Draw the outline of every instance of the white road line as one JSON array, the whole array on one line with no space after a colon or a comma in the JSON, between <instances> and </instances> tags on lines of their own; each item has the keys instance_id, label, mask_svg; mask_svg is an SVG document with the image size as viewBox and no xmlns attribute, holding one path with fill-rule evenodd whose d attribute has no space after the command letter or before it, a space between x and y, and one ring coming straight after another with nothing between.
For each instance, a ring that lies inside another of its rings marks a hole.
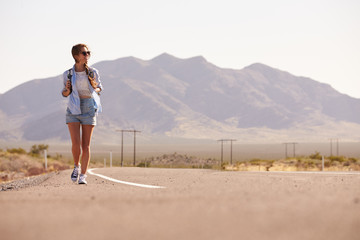
<instances>
[{"instance_id":1,"label":"white road line","mask_svg":"<svg viewBox=\"0 0 360 240\"><path fill-rule=\"evenodd\" d=\"M87 172L92 175L94 175L107 180L118 183L134 186L146 188L153 188L157 189L162 188L166 188L166 187L142 184L135 183L123 181L108 177L101 174L94 173L93 170L97 170L95 169L89 169Z\"/></svg>"},{"instance_id":2,"label":"white road line","mask_svg":"<svg viewBox=\"0 0 360 240\"><path fill-rule=\"evenodd\" d=\"M277 173L300 174L316 174L333 175L360 175L360 172L345 172L327 171L271 171L265 172L264 170L264 173Z\"/></svg>"}]
</instances>

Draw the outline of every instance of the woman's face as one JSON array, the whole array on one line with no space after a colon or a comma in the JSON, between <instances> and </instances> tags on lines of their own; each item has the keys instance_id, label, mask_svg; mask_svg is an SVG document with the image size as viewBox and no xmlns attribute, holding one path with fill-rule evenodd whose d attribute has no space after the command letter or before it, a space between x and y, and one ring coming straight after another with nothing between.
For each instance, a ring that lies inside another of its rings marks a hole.
<instances>
[{"instance_id":1,"label":"woman's face","mask_svg":"<svg viewBox=\"0 0 360 240\"><path fill-rule=\"evenodd\" d=\"M81 64L87 64L88 60L90 57L90 52L86 47L82 47L80 52L76 57L77 62Z\"/></svg>"}]
</instances>

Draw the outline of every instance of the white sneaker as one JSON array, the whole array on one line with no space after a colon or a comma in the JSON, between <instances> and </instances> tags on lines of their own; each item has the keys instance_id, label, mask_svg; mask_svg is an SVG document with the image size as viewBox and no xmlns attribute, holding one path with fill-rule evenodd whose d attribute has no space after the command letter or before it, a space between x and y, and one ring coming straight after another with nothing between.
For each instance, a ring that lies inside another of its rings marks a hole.
<instances>
[{"instance_id":1,"label":"white sneaker","mask_svg":"<svg viewBox=\"0 0 360 240\"><path fill-rule=\"evenodd\" d=\"M79 179L78 184L87 184L86 177L88 176L84 174L80 174L80 175Z\"/></svg>"},{"instance_id":2,"label":"white sneaker","mask_svg":"<svg viewBox=\"0 0 360 240\"><path fill-rule=\"evenodd\" d=\"M80 166L74 166L74 169L71 175L71 180L74 182L76 182L78 179L80 171Z\"/></svg>"}]
</instances>

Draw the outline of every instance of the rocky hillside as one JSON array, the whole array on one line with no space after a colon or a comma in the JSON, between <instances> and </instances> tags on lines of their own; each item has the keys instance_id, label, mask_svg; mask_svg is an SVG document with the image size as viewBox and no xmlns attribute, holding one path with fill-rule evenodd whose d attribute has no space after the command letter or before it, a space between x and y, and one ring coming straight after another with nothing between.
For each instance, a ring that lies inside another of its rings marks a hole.
<instances>
[{"instance_id":1,"label":"rocky hillside","mask_svg":"<svg viewBox=\"0 0 360 240\"><path fill-rule=\"evenodd\" d=\"M165 53L150 60L146 60L130 57L96 63L94 67L100 71L104 87L102 95L103 112L99 117L94 139L99 142L108 143L118 141L120 137L115 129L138 129L150 142L155 137L199 138L206 139L235 138L244 141L284 141L289 140L324 141L331 137L337 137L345 140L358 141L360 136L353 134L360 131L360 99L356 99L340 93L330 86L305 77L301 77L258 63L253 64L240 70L219 68L200 56L187 59L180 59ZM59 76L30 81L0 95L0 138L9 141L25 140L30 141L54 140L63 141L69 139L64 116L67 99L61 96L62 80Z\"/></svg>"}]
</instances>

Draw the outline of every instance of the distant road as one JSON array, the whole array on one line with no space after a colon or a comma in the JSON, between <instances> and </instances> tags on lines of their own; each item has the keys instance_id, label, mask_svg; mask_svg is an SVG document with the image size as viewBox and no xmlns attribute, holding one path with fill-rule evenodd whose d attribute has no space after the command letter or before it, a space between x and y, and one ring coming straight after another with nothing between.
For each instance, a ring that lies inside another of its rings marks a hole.
<instances>
[{"instance_id":1,"label":"distant road","mask_svg":"<svg viewBox=\"0 0 360 240\"><path fill-rule=\"evenodd\" d=\"M0 236L2 240L13 239L53 239L57 240L86 239L157 239L194 239L198 240L221 239L318 239L330 240L347 239L360 239L360 173L356 172L343 173L311 172L225 172L195 169L116 168L93 169L88 177L88 185L73 184L70 179L71 170L61 171L39 185L17 190L0 192ZM143 186L153 186L162 188L151 188Z\"/></svg>"}]
</instances>

